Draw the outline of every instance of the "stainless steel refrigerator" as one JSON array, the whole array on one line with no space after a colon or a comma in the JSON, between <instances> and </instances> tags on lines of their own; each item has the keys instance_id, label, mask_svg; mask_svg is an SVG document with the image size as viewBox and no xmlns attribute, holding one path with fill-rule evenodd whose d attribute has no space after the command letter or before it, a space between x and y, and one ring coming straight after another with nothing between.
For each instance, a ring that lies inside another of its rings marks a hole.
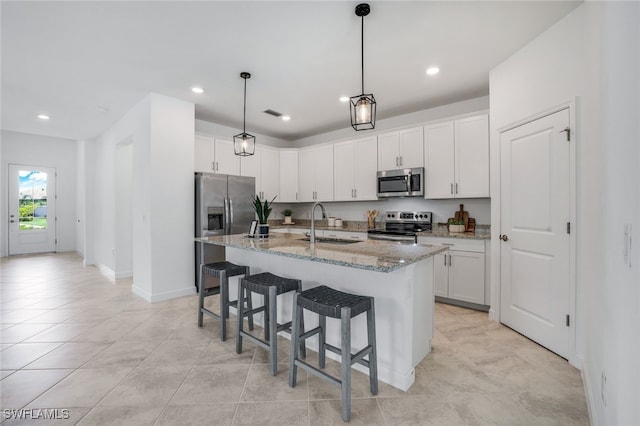
<instances>
[{"instance_id":1,"label":"stainless steel refrigerator","mask_svg":"<svg viewBox=\"0 0 640 426\"><path fill-rule=\"evenodd\" d=\"M235 234L246 233L255 217L252 201L255 196L255 178L211 173L195 173L195 237ZM198 285L199 270L201 262L207 263L225 260L225 250L223 246L216 246L209 244L195 243L195 268L196 289ZM218 284L216 279L208 277L204 287L214 286Z\"/></svg>"}]
</instances>

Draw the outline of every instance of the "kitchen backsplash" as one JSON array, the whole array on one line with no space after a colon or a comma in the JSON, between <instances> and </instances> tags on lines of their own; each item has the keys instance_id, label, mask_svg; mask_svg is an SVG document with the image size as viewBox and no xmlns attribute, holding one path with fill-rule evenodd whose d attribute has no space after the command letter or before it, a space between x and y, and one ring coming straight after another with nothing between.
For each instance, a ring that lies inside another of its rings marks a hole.
<instances>
[{"instance_id":1,"label":"kitchen backsplash","mask_svg":"<svg viewBox=\"0 0 640 426\"><path fill-rule=\"evenodd\" d=\"M376 220L376 224L380 222L385 211L433 211L433 223L446 222L459 208L460 204L464 204L464 209L469 212L469 216L476 219L477 224L491 224L491 218L490 210L491 204L490 199L486 198L478 199L460 199L429 200L417 197L413 198L394 198L386 200L351 202L323 202L327 215L352 221L367 221L366 210L376 210L380 212ZM310 219L310 211L313 203L274 203L272 219L281 218L283 210L288 208L294 211L293 218ZM320 209L316 209L316 219L320 219Z\"/></svg>"}]
</instances>

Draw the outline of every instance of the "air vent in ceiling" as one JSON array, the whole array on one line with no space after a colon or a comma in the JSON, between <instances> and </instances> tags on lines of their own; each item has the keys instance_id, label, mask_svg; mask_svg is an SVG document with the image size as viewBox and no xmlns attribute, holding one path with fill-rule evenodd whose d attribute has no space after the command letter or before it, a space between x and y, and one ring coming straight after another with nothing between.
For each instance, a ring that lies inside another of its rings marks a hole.
<instances>
[{"instance_id":1,"label":"air vent in ceiling","mask_svg":"<svg viewBox=\"0 0 640 426\"><path fill-rule=\"evenodd\" d=\"M264 111L264 113L277 117L281 117L282 115L282 114L276 111L269 109L268 109Z\"/></svg>"}]
</instances>

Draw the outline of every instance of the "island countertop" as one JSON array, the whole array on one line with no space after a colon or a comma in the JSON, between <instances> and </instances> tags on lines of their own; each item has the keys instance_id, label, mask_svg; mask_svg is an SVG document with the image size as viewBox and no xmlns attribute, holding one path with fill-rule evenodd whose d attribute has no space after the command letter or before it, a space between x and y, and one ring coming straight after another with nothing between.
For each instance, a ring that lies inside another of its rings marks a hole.
<instances>
[{"instance_id":1,"label":"island countertop","mask_svg":"<svg viewBox=\"0 0 640 426\"><path fill-rule=\"evenodd\" d=\"M308 241L304 241L305 236L297 234L281 234L273 233L267 238L249 238L245 235L240 234L195 238L199 242L261 252L307 260L368 270L380 272L391 272L448 250L446 246L423 244L413 244L376 240L370 240L341 244L316 242L312 248Z\"/></svg>"}]
</instances>

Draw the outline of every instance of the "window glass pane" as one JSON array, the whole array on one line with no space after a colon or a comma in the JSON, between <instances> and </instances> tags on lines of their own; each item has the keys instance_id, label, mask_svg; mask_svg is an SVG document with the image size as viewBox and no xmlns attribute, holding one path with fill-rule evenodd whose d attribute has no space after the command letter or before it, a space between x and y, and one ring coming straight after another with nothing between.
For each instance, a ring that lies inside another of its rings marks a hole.
<instances>
[{"instance_id":1,"label":"window glass pane","mask_svg":"<svg viewBox=\"0 0 640 426\"><path fill-rule=\"evenodd\" d=\"M39 171L20 170L19 175L19 226L20 230L47 229L47 173Z\"/></svg>"}]
</instances>

